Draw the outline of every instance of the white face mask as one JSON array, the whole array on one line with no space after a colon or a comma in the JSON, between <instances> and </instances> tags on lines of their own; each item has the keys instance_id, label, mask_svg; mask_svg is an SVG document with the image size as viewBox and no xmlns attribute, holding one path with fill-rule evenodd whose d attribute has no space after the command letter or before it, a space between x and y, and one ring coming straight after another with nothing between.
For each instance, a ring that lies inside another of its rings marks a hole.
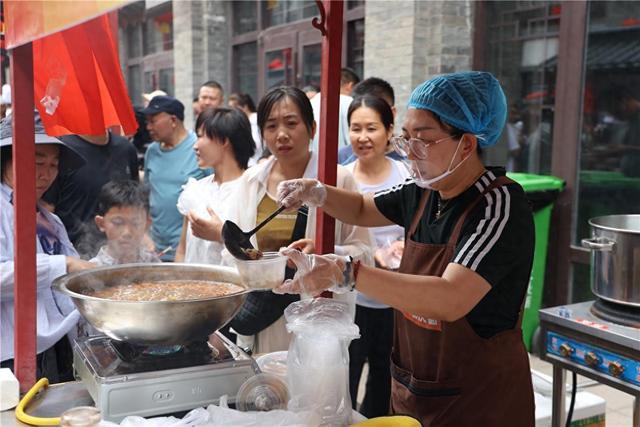
<instances>
[{"instance_id":1,"label":"white face mask","mask_svg":"<svg viewBox=\"0 0 640 427\"><path fill-rule=\"evenodd\" d=\"M464 163L468 157L468 156L461 160L456 166L452 168L453 162L457 154L462 138L458 142L457 146L446 171L436 177L428 178L428 171L427 162L424 160L412 160L406 159L402 162L408 170L415 183L420 187L426 189L433 189L433 185L450 175Z\"/></svg>"}]
</instances>

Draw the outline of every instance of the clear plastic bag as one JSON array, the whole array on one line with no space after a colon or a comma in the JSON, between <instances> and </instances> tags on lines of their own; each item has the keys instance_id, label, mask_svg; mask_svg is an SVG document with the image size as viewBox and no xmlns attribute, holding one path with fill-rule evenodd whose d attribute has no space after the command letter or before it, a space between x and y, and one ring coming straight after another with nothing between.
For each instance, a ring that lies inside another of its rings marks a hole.
<instances>
[{"instance_id":1,"label":"clear plastic bag","mask_svg":"<svg viewBox=\"0 0 640 427\"><path fill-rule=\"evenodd\" d=\"M290 398L288 409L292 411L313 411L322 416L322 426L341 426L350 424L352 415L349 387L349 359L348 348L351 340L360 336L358 326L354 323L347 304L332 299L316 298L292 303L285 311L288 330L294 334L289 348L287 360L288 381Z\"/></svg>"},{"instance_id":2,"label":"clear plastic bag","mask_svg":"<svg viewBox=\"0 0 640 427\"><path fill-rule=\"evenodd\" d=\"M207 422L199 425L203 427L261 427L265 426L310 427L318 426L320 422L320 416L311 411L304 411L296 412L280 410L274 410L266 412L243 412L229 408L227 402L227 395L221 397L219 406L215 405L208 405L207 410L210 416Z\"/></svg>"}]
</instances>

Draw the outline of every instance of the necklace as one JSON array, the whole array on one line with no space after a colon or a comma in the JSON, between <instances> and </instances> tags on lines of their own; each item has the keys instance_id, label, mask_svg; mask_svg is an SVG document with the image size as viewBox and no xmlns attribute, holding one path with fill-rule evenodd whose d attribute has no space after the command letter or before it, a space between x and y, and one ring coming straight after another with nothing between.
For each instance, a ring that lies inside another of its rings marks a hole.
<instances>
[{"instance_id":1,"label":"necklace","mask_svg":"<svg viewBox=\"0 0 640 427\"><path fill-rule=\"evenodd\" d=\"M446 206L447 201L442 199L439 193L438 193L436 197L437 197L436 216L436 220L438 220L442 214L443 210ZM487 171L484 167L481 172L476 177L473 182L475 182Z\"/></svg>"}]
</instances>

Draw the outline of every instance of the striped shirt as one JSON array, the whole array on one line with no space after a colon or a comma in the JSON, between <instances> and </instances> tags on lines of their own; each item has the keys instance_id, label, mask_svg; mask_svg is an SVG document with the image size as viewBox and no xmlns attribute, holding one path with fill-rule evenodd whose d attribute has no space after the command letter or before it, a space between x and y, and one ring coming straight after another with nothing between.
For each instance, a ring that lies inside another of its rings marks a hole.
<instances>
[{"instance_id":1,"label":"striped shirt","mask_svg":"<svg viewBox=\"0 0 640 427\"><path fill-rule=\"evenodd\" d=\"M482 276L493 287L466 317L477 334L483 337L490 337L501 331L512 328L517 322L520 305L528 286L532 263L535 239L532 212L521 186L516 183L494 189L485 194L466 219L451 262L462 265ZM506 174L503 168L489 168L472 186L456 197L447 201L439 200L438 192L431 192L425 211L412 238L416 242L432 244L442 244L446 243L458 219L466 207L476 199L497 177ZM392 221L408 230L424 190L410 181L376 194L375 203L380 212ZM439 205L440 203L440 216L436 218Z\"/></svg>"}]
</instances>

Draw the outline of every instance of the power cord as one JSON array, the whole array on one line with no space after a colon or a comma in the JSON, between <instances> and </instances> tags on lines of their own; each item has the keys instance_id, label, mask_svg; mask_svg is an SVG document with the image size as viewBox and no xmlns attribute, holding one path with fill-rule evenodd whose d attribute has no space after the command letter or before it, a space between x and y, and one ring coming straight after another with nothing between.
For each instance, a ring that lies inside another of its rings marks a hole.
<instances>
[{"instance_id":1,"label":"power cord","mask_svg":"<svg viewBox=\"0 0 640 427\"><path fill-rule=\"evenodd\" d=\"M577 385L577 376L576 372L572 372L572 384L571 399L569 409L567 415L565 427L570 427L572 420L575 402L576 397Z\"/></svg>"}]
</instances>

